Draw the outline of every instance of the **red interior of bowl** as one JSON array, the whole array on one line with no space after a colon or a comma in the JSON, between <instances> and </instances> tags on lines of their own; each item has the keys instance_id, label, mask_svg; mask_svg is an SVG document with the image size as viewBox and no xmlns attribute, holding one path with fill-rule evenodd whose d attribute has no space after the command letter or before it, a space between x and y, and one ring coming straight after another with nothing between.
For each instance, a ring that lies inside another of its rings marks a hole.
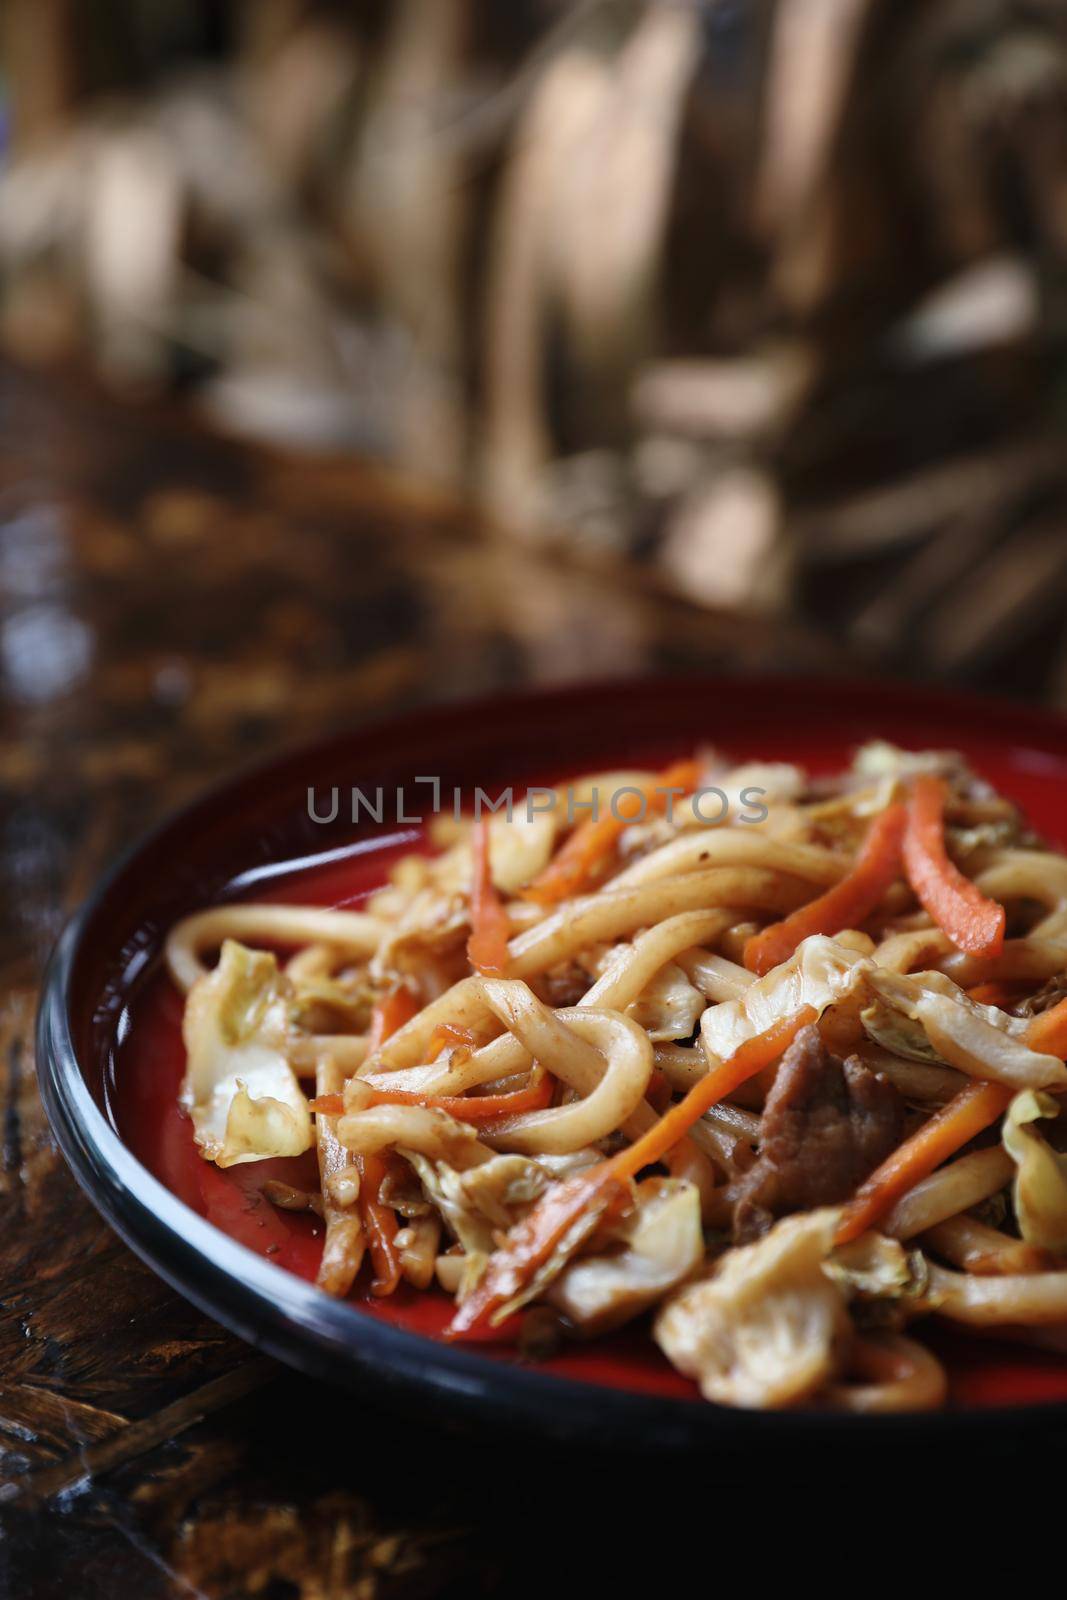
<instances>
[{"instance_id":1,"label":"red interior of bowl","mask_svg":"<svg viewBox=\"0 0 1067 1600\"><path fill-rule=\"evenodd\" d=\"M885 737L914 748L943 747L961 749L978 771L1022 805L1036 828L1058 845L1067 845L1067 734L1046 724L1039 741L1016 737L1019 722L1009 707L960 719L948 702L933 702L902 693L896 700L877 694L865 713L854 689L836 709L833 693L803 720L786 693L776 707L762 690L733 685L728 718L709 704L703 717L696 702L689 705L684 739L664 729L636 741L620 730L615 758L620 765L682 751L700 741L713 740L737 758L797 761L819 774L847 765L858 738ZM119 1132L145 1166L186 1203L238 1241L305 1279L314 1279L321 1251L321 1226L312 1215L280 1211L262 1197L262 1183L275 1176L298 1185L315 1184L315 1157L249 1164L221 1171L197 1155L190 1121L178 1111L177 1094L184 1068L180 998L157 964L135 983L112 1029L106 1100ZM980 1407L1067 1399L1067 1358L931 1325L924 1330L949 1365L953 1405ZM330 837L330 862L320 864L303 852L300 868L286 871L287 856L244 897L339 906L354 905L380 883L397 855L418 846L418 833L352 829L347 842L362 847L345 855L345 841ZM549 1370L585 1381L675 1397L696 1398L695 1387L672 1370L641 1325L586 1346L574 1345L545 1364ZM404 1288L389 1300L372 1300L357 1289L355 1297L367 1313L432 1337L440 1333L452 1303L439 1293L417 1294ZM566 775L551 768L552 752L543 735L534 755L548 780ZM516 1360L511 1348L497 1344L484 1346L494 1359ZM471 783L506 781L494 770L467 774ZM532 781L530 760L523 761L523 783ZM307 780L330 784L329 770ZM500 742L514 740L514 720ZM602 739L595 765L605 765ZM484 730L484 743L492 745L492 728ZM235 880L245 864L234 860Z\"/></svg>"}]
</instances>

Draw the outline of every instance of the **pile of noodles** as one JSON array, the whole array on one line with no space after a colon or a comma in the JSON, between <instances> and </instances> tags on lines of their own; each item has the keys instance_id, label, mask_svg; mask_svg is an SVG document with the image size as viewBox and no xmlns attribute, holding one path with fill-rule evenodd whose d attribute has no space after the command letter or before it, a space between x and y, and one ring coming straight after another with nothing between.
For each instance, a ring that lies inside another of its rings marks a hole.
<instances>
[{"instance_id":1,"label":"pile of noodles","mask_svg":"<svg viewBox=\"0 0 1067 1600\"><path fill-rule=\"evenodd\" d=\"M405 857L362 912L264 904L229 904L191 915L170 932L166 961L186 1000L183 1098L202 1156L222 1166L318 1150L318 1192L265 1186L275 1204L316 1209L325 1224L320 1284L329 1293L441 1288L457 1300L451 1335L520 1339L530 1350L597 1335L641 1316L666 1355L714 1401L750 1406L819 1405L870 1411L941 1405L946 1375L920 1338L930 1314L1055 1345L1067 1326L1067 1125L1062 1114L1067 1046L1058 982L1067 968L1067 860L1036 841L1017 812L949 754L910 754L875 744L832 783L783 765L733 768L709 754L664 774L620 771L582 778L552 807L436 826L433 853ZM837 1057L853 1055L896 1088L908 1109L901 1147L846 1200L777 1218L754 1243L730 1242L735 1188L761 1152L761 1110L781 1055L805 1020ZM705 786L726 797L721 808L699 804Z\"/></svg>"}]
</instances>

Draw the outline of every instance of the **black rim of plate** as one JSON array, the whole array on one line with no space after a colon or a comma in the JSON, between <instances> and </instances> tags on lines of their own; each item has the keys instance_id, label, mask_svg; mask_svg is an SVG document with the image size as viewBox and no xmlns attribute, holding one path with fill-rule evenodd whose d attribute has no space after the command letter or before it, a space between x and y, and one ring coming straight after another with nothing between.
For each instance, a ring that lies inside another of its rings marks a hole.
<instances>
[{"instance_id":1,"label":"black rim of plate","mask_svg":"<svg viewBox=\"0 0 1067 1600\"><path fill-rule=\"evenodd\" d=\"M70 1021L71 985L81 942L102 903L135 868L139 857L179 823L252 776L263 778L279 767L345 740L343 735L276 756L219 783L145 835L102 877L90 898L65 927L45 972L36 1028L37 1071L43 1103L56 1141L84 1192L125 1243L173 1289L240 1338L310 1376L366 1392L370 1380L380 1401L411 1407L420 1398L451 1416L587 1446L677 1450L710 1447L810 1446L816 1440L830 1447L913 1437L918 1428L932 1436L1011 1429L1013 1434L1067 1421L1067 1401L879 1417L812 1411L748 1412L573 1379L480 1355L476 1347L447 1344L367 1315L353 1303L338 1301L226 1235L175 1196L129 1150L93 1096L78 1059ZM436 709L440 717L496 715L620 688L620 684L594 685L510 695ZM985 706L1002 716L1007 702L937 693L928 697L941 711L966 710L971 720ZM350 732L353 739L424 721L434 708ZM1021 718L1033 732L1064 728L1055 715L1020 707ZM848 685L846 696L869 693L874 704L891 699L896 685ZM844 686L829 680L803 686L832 700ZM764 686L776 694L801 687L771 679ZM703 678L701 686L720 689L731 680ZM695 681L662 679L664 690ZM914 685L899 685L902 696L915 696ZM760 681L741 679L750 690Z\"/></svg>"}]
</instances>

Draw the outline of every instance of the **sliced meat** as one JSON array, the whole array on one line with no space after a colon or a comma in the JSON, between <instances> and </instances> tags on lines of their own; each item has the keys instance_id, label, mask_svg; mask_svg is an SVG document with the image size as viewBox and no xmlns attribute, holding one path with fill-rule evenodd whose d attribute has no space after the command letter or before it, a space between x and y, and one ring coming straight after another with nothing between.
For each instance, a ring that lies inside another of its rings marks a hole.
<instances>
[{"instance_id":1,"label":"sliced meat","mask_svg":"<svg viewBox=\"0 0 1067 1600\"><path fill-rule=\"evenodd\" d=\"M845 1201L902 1139L906 1106L891 1082L868 1069L856 1055L842 1062L827 1050L815 1025L802 1030L783 1057L762 1113L758 1159L735 1185L734 1241L746 1243L765 1232L775 1217Z\"/></svg>"}]
</instances>

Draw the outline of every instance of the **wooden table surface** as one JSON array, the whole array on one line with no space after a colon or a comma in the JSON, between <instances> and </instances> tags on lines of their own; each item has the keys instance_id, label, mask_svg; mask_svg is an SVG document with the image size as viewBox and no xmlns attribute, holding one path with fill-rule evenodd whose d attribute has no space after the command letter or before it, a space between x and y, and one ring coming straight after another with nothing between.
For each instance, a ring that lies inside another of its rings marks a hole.
<instances>
[{"instance_id":1,"label":"wooden table surface","mask_svg":"<svg viewBox=\"0 0 1067 1600\"><path fill-rule=\"evenodd\" d=\"M641 577L563 569L484 538L467 515L349 463L287 458L198 432L177 415L123 409L70 379L0 368L0 1068L3 1074L3 1151L0 1197L0 1596L111 1600L191 1594L274 1599L517 1592L540 1544L538 1492L558 1500L566 1466L577 1471L573 1493L588 1496L589 1468L441 1428L432 1418L394 1418L323 1388L258 1355L172 1293L117 1240L77 1189L49 1135L33 1076L32 1025L41 967L60 928L117 849L208 783L253 756L408 705L524 683L680 669L833 669L833 651L795 630L722 621L655 594Z\"/></svg>"}]
</instances>

